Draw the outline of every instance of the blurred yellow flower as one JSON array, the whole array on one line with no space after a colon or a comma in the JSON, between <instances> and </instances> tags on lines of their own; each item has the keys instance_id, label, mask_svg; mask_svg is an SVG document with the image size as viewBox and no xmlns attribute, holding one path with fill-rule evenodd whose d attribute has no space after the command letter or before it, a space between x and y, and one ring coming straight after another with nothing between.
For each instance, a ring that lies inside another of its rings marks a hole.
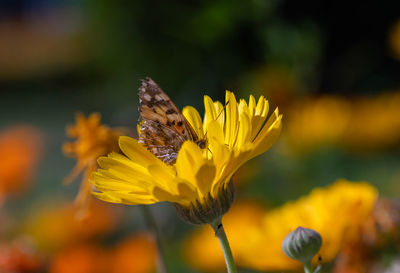
<instances>
[{"instance_id":1,"label":"blurred yellow flower","mask_svg":"<svg viewBox=\"0 0 400 273\"><path fill-rule=\"evenodd\" d=\"M250 251L251 254L255 251L251 249L251 245L247 243L248 238L251 238L253 229L258 229L261 224L263 217L265 213L265 209L260 205L253 201L239 201L233 205L229 212L224 217L224 227L229 237L235 260L239 265L242 264L241 257L237 254L237 250L243 247L243 251ZM201 271L209 271L216 272L223 271L225 265L223 253L218 248L218 244L209 226L206 226L197 231L184 242L183 255L190 264Z\"/></svg>"},{"instance_id":2,"label":"blurred yellow flower","mask_svg":"<svg viewBox=\"0 0 400 273\"><path fill-rule=\"evenodd\" d=\"M97 113L92 113L87 119L83 114L79 113L76 116L76 124L72 126L67 127L67 135L72 138L76 138L76 141L72 143L65 143L63 146L63 152L67 155L77 159L77 164L65 180L68 184L84 171L79 193L78 194L76 200L77 205L83 210L79 212L84 213L87 208L91 189L91 185L89 181L89 174L97 169L97 158L114 151L119 151L118 144L118 137L124 133L119 129L112 129L100 123L100 115Z\"/></svg>"},{"instance_id":3,"label":"blurred yellow flower","mask_svg":"<svg viewBox=\"0 0 400 273\"><path fill-rule=\"evenodd\" d=\"M373 98L365 98L355 101L350 122L343 137L343 142L346 146L355 150L360 151L392 147L400 143L400 92L394 93L385 93Z\"/></svg>"},{"instance_id":4,"label":"blurred yellow flower","mask_svg":"<svg viewBox=\"0 0 400 273\"><path fill-rule=\"evenodd\" d=\"M351 100L337 96L326 96L318 98L311 98L294 103L288 110L287 125L285 132L283 136L289 146L290 150L296 153L308 151L318 148L325 145L333 145L340 146L355 151L368 151L372 150L392 147L400 143L400 92L395 93L388 93L382 94L376 97L363 98L359 98Z\"/></svg>"},{"instance_id":5,"label":"blurred yellow flower","mask_svg":"<svg viewBox=\"0 0 400 273\"><path fill-rule=\"evenodd\" d=\"M237 169L247 161L269 149L277 139L280 133L282 117L276 109L267 121L267 116L269 108L268 102L264 97L260 97L257 103L252 95L248 103L244 100L237 101L233 93L226 91L226 110L220 102L211 100L208 96L204 96L205 114L203 122L197 110L189 106L184 108L182 112L200 139L207 138L208 148L202 149L193 142L187 140L181 148L175 165L168 165L156 157L136 140L128 137L120 137L119 142L120 147L125 156L113 152L107 157L101 157L98 161L101 169L94 173L92 181L98 191L93 194L99 198L108 202L130 204L148 204L165 201L171 202L188 209L206 204L210 199L214 199L229 188L230 179Z\"/></svg>"},{"instance_id":6,"label":"blurred yellow flower","mask_svg":"<svg viewBox=\"0 0 400 273\"><path fill-rule=\"evenodd\" d=\"M319 255L324 263L333 260L343 245L358 237L358 233L362 224L366 221L372 210L378 195L376 189L366 183L354 183L344 180L340 180L328 187L315 189L308 195L294 202L290 202L269 212L261 212L258 207L233 208L225 217L225 226L230 239L232 250L238 265L262 271L269 270L291 270L301 268L301 264L285 256L281 249L282 242L286 235L299 226L317 230L323 238L323 243ZM185 247L189 262L201 270L213 271L224 266L224 261L221 255L216 255L210 262L206 262L217 247L217 243L206 227L192 234ZM252 213L255 217L242 218Z\"/></svg>"},{"instance_id":7,"label":"blurred yellow flower","mask_svg":"<svg viewBox=\"0 0 400 273\"><path fill-rule=\"evenodd\" d=\"M0 151L1 155L0 162L0 204L5 195L18 193L26 189L36 173L36 169L43 149L43 141L41 133L35 127L23 125L16 126L6 129L0 133Z\"/></svg>"},{"instance_id":8,"label":"blurred yellow flower","mask_svg":"<svg viewBox=\"0 0 400 273\"><path fill-rule=\"evenodd\" d=\"M336 144L343 135L349 123L351 112L351 106L349 102L339 97L327 96L322 98L312 99L311 98L300 101L289 107L287 121L287 126L283 137L295 152L301 152L311 150L320 146Z\"/></svg>"}]
</instances>

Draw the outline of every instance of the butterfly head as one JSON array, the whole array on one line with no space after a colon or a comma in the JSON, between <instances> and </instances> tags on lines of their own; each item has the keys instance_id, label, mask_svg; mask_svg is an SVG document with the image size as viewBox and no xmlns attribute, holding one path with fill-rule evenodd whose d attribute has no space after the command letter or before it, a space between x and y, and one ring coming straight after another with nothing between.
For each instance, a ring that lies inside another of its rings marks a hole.
<instances>
[{"instance_id":1,"label":"butterfly head","mask_svg":"<svg viewBox=\"0 0 400 273\"><path fill-rule=\"evenodd\" d=\"M207 140L206 138L202 139L201 139L196 142L196 144L197 144L199 148L204 149L206 149L208 145Z\"/></svg>"}]
</instances>

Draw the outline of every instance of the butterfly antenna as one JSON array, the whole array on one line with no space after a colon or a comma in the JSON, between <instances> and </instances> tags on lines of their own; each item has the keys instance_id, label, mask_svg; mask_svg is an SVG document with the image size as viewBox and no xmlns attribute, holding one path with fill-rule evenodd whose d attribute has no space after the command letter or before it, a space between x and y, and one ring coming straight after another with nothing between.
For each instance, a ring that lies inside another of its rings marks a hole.
<instances>
[{"instance_id":1,"label":"butterfly antenna","mask_svg":"<svg viewBox=\"0 0 400 273\"><path fill-rule=\"evenodd\" d=\"M225 111L226 107L229 103L229 99L225 104L223 108L220 112L215 120L218 120L221 114Z\"/></svg>"},{"instance_id":2,"label":"butterfly antenna","mask_svg":"<svg viewBox=\"0 0 400 273\"><path fill-rule=\"evenodd\" d=\"M220 112L215 120L218 120L221 115L225 110L227 105L229 104L229 99L225 104L223 108ZM207 135L207 130L204 135L205 139Z\"/></svg>"}]
</instances>

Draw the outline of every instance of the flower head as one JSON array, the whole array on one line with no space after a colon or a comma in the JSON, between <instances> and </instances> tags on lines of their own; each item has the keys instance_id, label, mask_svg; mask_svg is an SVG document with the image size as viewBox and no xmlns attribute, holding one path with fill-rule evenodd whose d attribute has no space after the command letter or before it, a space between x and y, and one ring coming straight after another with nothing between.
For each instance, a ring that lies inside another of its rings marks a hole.
<instances>
[{"instance_id":1,"label":"flower head","mask_svg":"<svg viewBox=\"0 0 400 273\"><path fill-rule=\"evenodd\" d=\"M341 146L357 152L362 151L366 152L375 150L386 149L398 145L400 138L400 120L398 117L400 114L400 92L387 92L374 97L356 98L351 100L347 98L338 96L324 96L316 98L309 98L297 101L290 105L291 110L287 111L286 128L285 133L283 137L292 152L297 153L302 153L311 151L324 146Z\"/></svg>"},{"instance_id":2,"label":"flower head","mask_svg":"<svg viewBox=\"0 0 400 273\"><path fill-rule=\"evenodd\" d=\"M154 272L156 265L157 255L156 246L150 235L145 233L141 233L128 236L118 243L114 249L112 254L113 260L111 269L107 272L116 273L123 273L127 272L136 273L147 273ZM136 257L133 260L132 257Z\"/></svg>"},{"instance_id":3,"label":"flower head","mask_svg":"<svg viewBox=\"0 0 400 273\"><path fill-rule=\"evenodd\" d=\"M86 273L149 273L154 272L156 260L156 253L155 245L150 236L144 233L131 235L116 244L116 246L106 248L92 242L80 242L57 251L51 262L48 273L65 273L69 272Z\"/></svg>"},{"instance_id":4,"label":"flower head","mask_svg":"<svg viewBox=\"0 0 400 273\"><path fill-rule=\"evenodd\" d=\"M109 272L111 261L107 250L99 246L89 243L84 244L79 244L62 250L56 253L53 258L50 265L48 272L53 273L67 273L72 271L78 273L105 273Z\"/></svg>"},{"instance_id":5,"label":"flower head","mask_svg":"<svg viewBox=\"0 0 400 273\"><path fill-rule=\"evenodd\" d=\"M77 159L77 164L65 180L66 183L69 183L75 179L80 174L85 171L82 181L80 190L76 200L79 207L86 208L88 203L88 199L91 191L91 185L89 182L89 174L97 169L97 158L113 151L118 151L118 137L123 134L122 130L112 129L100 123L100 115L97 113L93 113L87 119L83 114L79 113L76 116L76 124L72 126L67 127L67 135L72 138L76 138L76 142L68 142L63 145L63 150L66 155L73 157Z\"/></svg>"},{"instance_id":6,"label":"flower head","mask_svg":"<svg viewBox=\"0 0 400 273\"><path fill-rule=\"evenodd\" d=\"M70 203L62 203L58 204L53 200L49 200L50 202L37 207L26 220L23 226L23 230L25 234L34 239L40 249L47 251L54 251L72 245L76 244L82 241L88 241L94 238L104 236L112 231L116 228L119 218L119 211L103 202L95 200L89 208L89 212L85 218L76 222L76 215L79 208ZM47 205L50 203L54 205L51 206Z\"/></svg>"},{"instance_id":7,"label":"flower head","mask_svg":"<svg viewBox=\"0 0 400 273\"><path fill-rule=\"evenodd\" d=\"M222 202L221 195L232 199L232 193L229 184L232 176L240 166L252 158L268 150L278 138L281 128L281 117L277 108L268 120L267 116L269 108L267 100L261 96L257 103L252 95L248 103L244 100L237 101L233 93L226 91L226 108L218 101L213 101L206 95L204 99L205 109L204 121L193 107L185 107L182 112L186 119L200 139L206 139L207 147L203 150L195 143L191 141L184 142L177 157L176 164L168 165L155 156L136 140L125 136L119 138L120 148L124 155L112 153L105 157L99 158L98 162L101 168L93 176L93 183L99 192L93 193L99 198L109 202L129 204L149 204L165 201L175 203L187 217L194 213L200 213L199 222L206 223L210 222L209 209L219 209L223 215L230 206L231 201Z\"/></svg>"},{"instance_id":8,"label":"flower head","mask_svg":"<svg viewBox=\"0 0 400 273\"><path fill-rule=\"evenodd\" d=\"M34 243L25 237L22 236L9 243L2 242L0 246L0 271L5 273L10 272L22 272L26 273L43 272L45 269L45 262L42 256L35 247Z\"/></svg>"},{"instance_id":9,"label":"flower head","mask_svg":"<svg viewBox=\"0 0 400 273\"><path fill-rule=\"evenodd\" d=\"M0 159L0 200L6 196L19 193L27 188L34 177L36 173L37 166L40 160L41 155L43 151L43 138L41 132L35 127L23 125L8 128L0 133L0 151L2 155Z\"/></svg>"}]
</instances>

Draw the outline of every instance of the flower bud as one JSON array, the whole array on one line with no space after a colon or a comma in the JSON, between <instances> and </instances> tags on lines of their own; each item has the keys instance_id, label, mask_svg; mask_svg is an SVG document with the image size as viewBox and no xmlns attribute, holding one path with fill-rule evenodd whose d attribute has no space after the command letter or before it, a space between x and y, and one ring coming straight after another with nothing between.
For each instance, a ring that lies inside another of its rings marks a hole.
<instances>
[{"instance_id":1,"label":"flower bud","mask_svg":"<svg viewBox=\"0 0 400 273\"><path fill-rule=\"evenodd\" d=\"M322 243L322 239L319 233L311 229L299 227L292 232L287 235L282 244L282 251L289 257L301 261L303 264L310 263L313 257L316 255L320 248Z\"/></svg>"}]
</instances>

